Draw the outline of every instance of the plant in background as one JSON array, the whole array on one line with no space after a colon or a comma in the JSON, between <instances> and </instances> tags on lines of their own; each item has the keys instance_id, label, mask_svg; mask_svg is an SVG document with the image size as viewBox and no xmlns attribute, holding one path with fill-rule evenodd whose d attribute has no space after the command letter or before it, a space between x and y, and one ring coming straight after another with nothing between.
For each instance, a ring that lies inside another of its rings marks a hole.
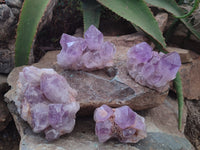
<instances>
[{"instance_id":1,"label":"plant in background","mask_svg":"<svg viewBox=\"0 0 200 150\"><path fill-rule=\"evenodd\" d=\"M189 13L185 14L185 11L179 7L175 0L81 0L81 5L83 13L84 31L86 31L88 27L92 24L98 27L100 19L101 11L101 5L106 7L121 17L132 23L134 26L139 28L147 34L152 40L160 50L163 50L166 46L165 40L152 13L148 7L147 3L154 6L165 9L165 10L174 15L175 18L178 18L174 21L180 20L187 28L193 34L200 40L200 32L196 31L190 21L188 21L188 17L193 13L199 3L199 0L195 0L193 8ZM18 66L24 65L28 63L29 54L34 38L36 34L38 25L41 21L43 15L48 4L52 0L33 0L35 1L29 0L25 0L20 17L19 24L17 30L17 35L15 53L15 65ZM181 83L180 75L178 72L174 83L176 88L179 106L179 130L181 127L181 121L183 102L182 88ZM173 26L174 27L176 21Z\"/></svg>"}]
</instances>

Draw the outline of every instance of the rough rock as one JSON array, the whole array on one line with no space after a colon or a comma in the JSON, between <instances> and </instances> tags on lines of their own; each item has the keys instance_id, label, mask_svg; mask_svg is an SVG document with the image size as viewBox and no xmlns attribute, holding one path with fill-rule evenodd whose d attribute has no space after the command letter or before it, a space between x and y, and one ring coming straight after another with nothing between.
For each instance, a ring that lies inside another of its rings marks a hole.
<instances>
[{"instance_id":1,"label":"rough rock","mask_svg":"<svg viewBox=\"0 0 200 150\"><path fill-rule=\"evenodd\" d=\"M28 125L16 114L14 110L15 106L11 103L9 108L12 112L15 122L21 137L20 150L42 150L46 149L51 150L69 150L67 149L86 150L102 149L111 150L119 150L123 149L134 150L188 150L195 150L194 149L190 142L186 139L182 133L178 131L177 116L177 101L173 100L168 97L164 104L152 109L145 112L140 112L141 115L145 117L146 122L147 126L147 138L135 144L123 144L114 139L112 139L105 143L99 143L98 139L95 135L95 123L91 117L78 118L74 131L71 134L62 136L59 140L52 142L47 142L43 135L33 133ZM186 110L184 107L184 113L183 117L185 121L186 114Z\"/></svg>"},{"instance_id":2,"label":"rough rock","mask_svg":"<svg viewBox=\"0 0 200 150\"><path fill-rule=\"evenodd\" d=\"M11 120L11 116L8 109L6 103L2 100L4 100L4 96L5 92L7 92L9 88L7 83L4 82L4 77L0 76L0 131L1 131L6 128L8 124Z\"/></svg>"},{"instance_id":3,"label":"rough rock","mask_svg":"<svg viewBox=\"0 0 200 150\"><path fill-rule=\"evenodd\" d=\"M11 8L12 12L13 12L14 16L18 18L19 17L20 9L16 8Z\"/></svg>"},{"instance_id":4,"label":"rough rock","mask_svg":"<svg viewBox=\"0 0 200 150\"><path fill-rule=\"evenodd\" d=\"M10 7L14 7L21 8L22 4L22 0L5 0L7 5Z\"/></svg>"},{"instance_id":5,"label":"rough rock","mask_svg":"<svg viewBox=\"0 0 200 150\"><path fill-rule=\"evenodd\" d=\"M193 60L191 63L187 63L182 65L179 71L182 79L183 93L184 97L191 100L193 99L200 100L200 87L199 89L200 81L200 58L198 55L198 58Z\"/></svg>"},{"instance_id":6,"label":"rough rock","mask_svg":"<svg viewBox=\"0 0 200 150\"><path fill-rule=\"evenodd\" d=\"M3 73L8 73L13 69L14 65L14 61L12 51L11 51L8 49L0 49L0 72Z\"/></svg>"},{"instance_id":7,"label":"rough rock","mask_svg":"<svg viewBox=\"0 0 200 150\"><path fill-rule=\"evenodd\" d=\"M0 73L8 73L13 69L14 63L14 56L15 38L14 40L15 31L19 16L20 10L21 9L23 0L6 0L6 4L1 4L0 7L0 53L0 58L1 56L1 51L3 51L3 53L5 53L5 49L6 49L10 50L6 52L6 54L2 54L8 56L10 57L6 57L5 56L6 60L2 59L0 59ZM41 31L41 30L45 25L51 21L53 14L53 9L58 0L51 0L48 5L44 14L39 25L38 24L37 32ZM34 46L34 42L33 41L32 47L29 58L29 64L33 63L34 62L33 51ZM10 56L11 54L11 58Z\"/></svg>"},{"instance_id":8,"label":"rough rock","mask_svg":"<svg viewBox=\"0 0 200 150\"><path fill-rule=\"evenodd\" d=\"M200 101L186 101L187 109L188 107L187 123L185 129L185 133L188 138L190 141L196 148L198 150L200 149Z\"/></svg>"},{"instance_id":9,"label":"rough rock","mask_svg":"<svg viewBox=\"0 0 200 150\"><path fill-rule=\"evenodd\" d=\"M193 59L192 58L191 54L192 52L186 49L183 49L175 47L166 47L166 49L165 50L170 53L171 52L176 52L180 55L181 59L182 64L183 63L187 63L192 62Z\"/></svg>"},{"instance_id":10,"label":"rough rock","mask_svg":"<svg viewBox=\"0 0 200 150\"><path fill-rule=\"evenodd\" d=\"M168 19L168 14L166 13L158 13L155 17L155 18L158 23L160 30L163 32L166 26Z\"/></svg>"},{"instance_id":11,"label":"rough rock","mask_svg":"<svg viewBox=\"0 0 200 150\"><path fill-rule=\"evenodd\" d=\"M148 39L149 38L146 38L143 34L139 33L135 33L131 34L119 36L115 37L117 36L105 36L104 39L106 41L108 41L112 43L116 46L125 46L131 48L129 47L133 47L132 46L145 41L146 42L150 43Z\"/></svg>"},{"instance_id":12,"label":"rough rock","mask_svg":"<svg viewBox=\"0 0 200 150\"><path fill-rule=\"evenodd\" d=\"M108 70L105 69L91 72L63 70L56 63L56 56L60 51L53 51L49 52L41 59L39 63L33 65L39 68L54 68L57 72L65 77L70 86L78 91L78 95L75 99L80 102L81 109L79 113L83 115L91 114L95 108L101 106L102 104L106 104L113 107L118 107L123 105L127 105L136 110L141 110L158 106L163 102L168 92L160 93L156 91L142 86L138 84L128 75L126 67L126 55L128 48L126 47L117 47L117 52L115 56L114 61L115 67ZM23 67L18 67L13 70L10 74L8 78L8 82L12 89L7 95L11 102L15 97L14 93L16 84L18 77L19 72L21 71ZM109 76L113 74L115 76Z\"/></svg>"},{"instance_id":13,"label":"rough rock","mask_svg":"<svg viewBox=\"0 0 200 150\"><path fill-rule=\"evenodd\" d=\"M5 41L4 40L9 38L9 36L13 33L15 26L16 22L15 21L15 17L12 12L10 8L7 5L3 4L1 5L0 6L0 40L1 40Z\"/></svg>"}]
</instances>

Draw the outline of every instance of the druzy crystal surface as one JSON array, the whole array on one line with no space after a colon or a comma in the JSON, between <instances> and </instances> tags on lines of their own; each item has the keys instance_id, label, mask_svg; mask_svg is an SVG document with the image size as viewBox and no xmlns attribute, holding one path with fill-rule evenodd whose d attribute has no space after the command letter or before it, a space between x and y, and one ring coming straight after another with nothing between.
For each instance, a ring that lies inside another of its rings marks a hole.
<instances>
[{"instance_id":1,"label":"druzy crystal surface","mask_svg":"<svg viewBox=\"0 0 200 150\"><path fill-rule=\"evenodd\" d=\"M168 89L169 84L168 84L171 80L175 79L177 73L181 65L181 62L179 54L175 52L165 54L161 52L159 53L155 51L152 51L152 47L145 42L142 42L130 48L127 54L128 61L127 66L128 71L130 76L137 82L140 84L156 90L160 92L162 92Z\"/></svg>"},{"instance_id":2,"label":"druzy crystal surface","mask_svg":"<svg viewBox=\"0 0 200 150\"><path fill-rule=\"evenodd\" d=\"M113 58L115 53L115 47L112 43L108 42L104 42L103 35L95 26L91 25L85 33L83 38L78 38L67 34L63 34L60 41L62 48L61 52L57 55L57 64L66 69L79 70L85 70L87 71L101 69L107 67L112 66L113 62Z\"/></svg>"},{"instance_id":3,"label":"druzy crystal surface","mask_svg":"<svg viewBox=\"0 0 200 150\"><path fill-rule=\"evenodd\" d=\"M100 142L104 142L111 138L118 138L119 141L126 143L135 143L144 138L147 136L144 118L140 116L135 112L127 106L123 106L118 108L113 109L110 107L106 105L102 105L102 106L96 109L94 115L94 119L96 123L95 132L96 136L97 135Z\"/></svg>"},{"instance_id":4,"label":"druzy crystal surface","mask_svg":"<svg viewBox=\"0 0 200 150\"><path fill-rule=\"evenodd\" d=\"M19 78L17 84L17 100L15 100L19 113L24 120L27 121L32 128L34 132L38 133L44 131L46 136L46 140L53 140L58 138L62 135L66 133L70 133L73 129L75 124L75 120L76 114L80 107L78 102L76 102L75 97L78 93L73 89L71 88L63 76L59 75L52 69L41 69L31 66L29 67L25 67L22 72L19 73Z\"/></svg>"}]
</instances>

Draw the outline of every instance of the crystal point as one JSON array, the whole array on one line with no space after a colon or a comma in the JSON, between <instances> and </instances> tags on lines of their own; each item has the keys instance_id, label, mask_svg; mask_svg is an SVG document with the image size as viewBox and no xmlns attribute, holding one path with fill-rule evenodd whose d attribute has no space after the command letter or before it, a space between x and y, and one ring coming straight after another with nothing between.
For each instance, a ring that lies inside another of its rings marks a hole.
<instances>
[{"instance_id":1,"label":"crystal point","mask_svg":"<svg viewBox=\"0 0 200 150\"><path fill-rule=\"evenodd\" d=\"M111 66L113 62L112 62L116 49L115 51L115 46L109 42L104 42L103 37L103 35L95 26L91 25L85 33L84 35L84 39L75 37L65 34L62 35L60 42L62 48L61 52L57 55L57 64L66 69L79 70L84 70L88 71L100 69Z\"/></svg>"},{"instance_id":2,"label":"crystal point","mask_svg":"<svg viewBox=\"0 0 200 150\"><path fill-rule=\"evenodd\" d=\"M127 54L128 60L127 66L129 74L133 79L140 84L156 90L160 92L163 92L168 89L169 84L168 83L176 77L176 73L177 73L181 65L181 62L179 54L175 52L165 54L161 52L160 53L153 51L152 50L151 46L146 43L147 42L142 42L130 48Z\"/></svg>"},{"instance_id":3,"label":"crystal point","mask_svg":"<svg viewBox=\"0 0 200 150\"><path fill-rule=\"evenodd\" d=\"M94 113L94 119L96 123L95 130L95 134L97 135L100 142L105 142L109 139L113 137L114 137L118 138L121 142L128 143L135 143L144 138L147 136L144 118L140 116L129 108L128 106L124 106L117 108L113 109L106 105L102 105L102 106L96 109Z\"/></svg>"},{"instance_id":4,"label":"crystal point","mask_svg":"<svg viewBox=\"0 0 200 150\"><path fill-rule=\"evenodd\" d=\"M31 127L32 127L34 132L38 133L44 131L46 136L46 140L53 140L58 138L62 135L66 133L70 133L73 129L75 124L75 119L77 111L80 109L79 103L75 102L75 97L78 93L70 87L65 78L58 74L52 69L40 69L32 66L30 67L25 67L22 72L20 72L19 78L17 86L17 92L18 98L16 102L18 109L18 111L23 119L28 122Z\"/></svg>"}]
</instances>

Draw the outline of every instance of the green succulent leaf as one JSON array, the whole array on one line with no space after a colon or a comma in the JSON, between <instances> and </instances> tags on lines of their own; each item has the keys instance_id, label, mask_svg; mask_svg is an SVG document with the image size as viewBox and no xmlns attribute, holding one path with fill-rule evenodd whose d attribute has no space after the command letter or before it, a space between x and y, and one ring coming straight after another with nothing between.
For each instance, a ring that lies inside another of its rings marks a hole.
<instances>
[{"instance_id":1,"label":"green succulent leaf","mask_svg":"<svg viewBox=\"0 0 200 150\"><path fill-rule=\"evenodd\" d=\"M100 3L114 12L120 16L134 24L139 27L148 34L161 44L164 48L166 45L166 44L158 25L158 24L155 19L150 10L147 6L143 0L96 0Z\"/></svg>"},{"instance_id":2,"label":"green succulent leaf","mask_svg":"<svg viewBox=\"0 0 200 150\"><path fill-rule=\"evenodd\" d=\"M81 5L83 13L84 30L85 32L89 27L89 26L93 24L95 26L98 28L99 26L101 11L101 6L100 4L95 1L97 0L82 0L81 3Z\"/></svg>"},{"instance_id":3,"label":"green succulent leaf","mask_svg":"<svg viewBox=\"0 0 200 150\"><path fill-rule=\"evenodd\" d=\"M180 16L184 16L185 14L183 10L184 9L181 9L175 1L176 0L146 0L144 1L152 5L157 7L162 8L169 12L175 16L179 17ZM188 18L181 18L180 20L184 23L187 28L199 39L200 39L200 32L199 32L196 30L194 28L191 24L187 19Z\"/></svg>"},{"instance_id":4,"label":"green succulent leaf","mask_svg":"<svg viewBox=\"0 0 200 150\"><path fill-rule=\"evenodd\" d=\"M23 5L20 17L19 22L17 29L16 43L15 48L15 66L19 66L23 65L28 64L28 61L29 55L34 38L35 37L38 25L45 11L48 4L49 4L50 0L25 0Z\"/></svg>"},{"instance_id":5,"label":"green succulent leaf","mask_svg":"<svg viewBox=\"0 0 200 150\"><path fill-rule=\"evenodd\" d=\"M174 78L174 83L177 95L178 101L178 129L181 130L182 126L182 117L184 102L183 92L182 87L182 83L180 73L178 72L175 79Z\"/></svg>"}]
</instances>

